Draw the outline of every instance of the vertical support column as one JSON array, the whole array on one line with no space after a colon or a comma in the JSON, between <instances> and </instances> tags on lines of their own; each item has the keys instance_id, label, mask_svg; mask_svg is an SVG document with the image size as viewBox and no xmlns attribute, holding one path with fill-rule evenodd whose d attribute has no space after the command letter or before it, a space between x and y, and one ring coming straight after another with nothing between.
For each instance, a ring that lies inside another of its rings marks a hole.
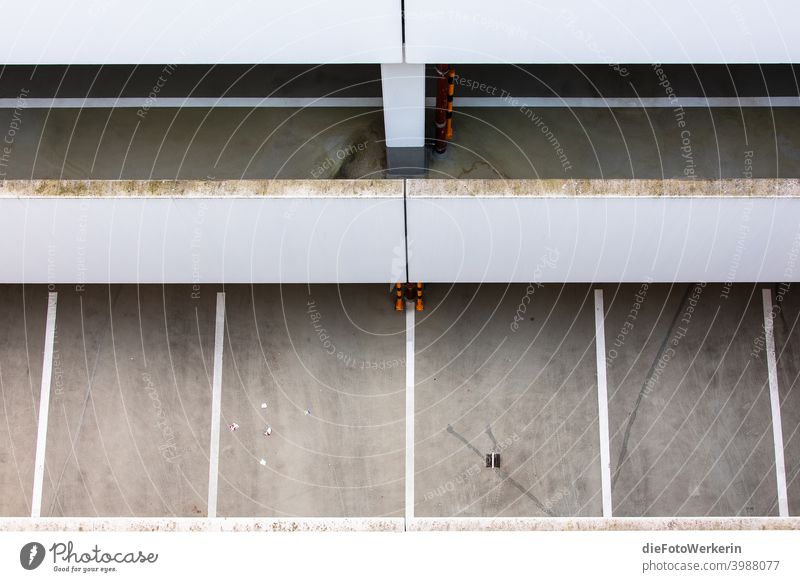
<instances>
[{"instance_id":1,"label":"vertical support column","mask_svg":"<svg viewBox=\"0 0 800 582\"><path fill-rule=\"evenodd\" d=\"M772 310L772 297L770 289L762 289L762 296L766 351L768 368L769 389L771 406L773 439L774 443L775 469L777 485L777 493L779 516L784 517L789 517L784 450L780 404L780 396L778 386L776 355L774 339L774 324Z\"/></svg>"},{"instance_id":2,"label":"vertical support column","mask_svg":"<svg viewBox=\"0 0 800 582\"><path fill-rule=\"evenodd\" d=\"M610 468L609 433L607 386L606 354L604 324L604 305L602 288L594 291L595 304L596 352L597 380L598 416L600 451L602 503L603 517L612 518L612 502Z\"/></svg>"},{"instance_id":3,"label":"vertical support column","mask_svg":"<svg viewBox=\"0 0 800 582\"><path fill-rule=\"evenodd\" d=\"M424 127L425 109L425 64L381 64L383 104L387 153L387 165L390 176L418 176L426 172L425 131Z\"/></svg>"},{"instance_id":4,"label":"vertical support column","mask_svg":"<svg viewBox=\"0 0 800 582\"><path fill-rule=\"evenodd\" d=\"M415 403L414 393L415 387L414 359L415 353L415 310L413 302L406 305L406 423L405 432L406 436L405 447L405 514L406 530L410 529L410 523L414 516L415 491L414 486L414 471L415 465L414 444L415 440L414 429Z\"/></svg>"},{"instance_id":5,"label":"vertical support column","mask_svg":"<svg viewBox=\"0 0 800 582\"><path fill-rule=\"evenodd\" d=\"M43 489L44 470L46 454L46 447L53 360L55 336L57 304L57 292L50 292L48 298L43 365L41 380L37 440L34 469L34 479L31 506L31 517L36 518L41 517L41 509Z\"/></svg>"},{"instance_id":6,"label":"vertical support column","mask_svg":"<svg viewBox=\"0 0 800 582\"><path fill-rule=\"evenodd\" d=\"M220 426L221 420L221 392L225 317L225 292L217 293L216 314L212 394L211 435L209 454L208 508L208 518L216 518L217 509Z\"/></svg>"}]
</instances>

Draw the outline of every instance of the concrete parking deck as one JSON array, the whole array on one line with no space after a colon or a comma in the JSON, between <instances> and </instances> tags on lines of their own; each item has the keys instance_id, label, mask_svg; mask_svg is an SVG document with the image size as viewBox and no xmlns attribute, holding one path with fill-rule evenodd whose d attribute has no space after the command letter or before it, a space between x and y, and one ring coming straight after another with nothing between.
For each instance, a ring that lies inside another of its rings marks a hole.
<instances>
[{"instance_id":1,"label":"concrete parking deck","mask_svg":"<svg viewBox=\"0 0 800 582\"><path fill-rule=\"evenodd\" d=\"M412 482L404 479L405 315L394 312L387 286L286 285L227 286L222 361L217 516L235 519L228 528L337 528L336 523L305 521L301 518L403 518L405 486L415 487L415 507L408 528L632 528L640 521L584 521L602 516L600 407L598 401L594 288L588 285L428 285L426 311L415 313L415 463ZM2 517L29 515L37 432L47 437L42 517L194 518L203 529L208 505L216 302L221 286L59 286L48 422L39 425L37 415L47 299L46 286L0 286L4 333L0 351L5 437L0 458L3 492ZM737 518L732 527L771 527L755 518L778 515L775 461L761 285L628 284L604 286L612 516L620 518ZM781 401L790 517L800 508L796 394L798 301L790 287L773 288L778 381ZM396 522L341 522L344 528L395 528ZM485 467L485 454L499 452L500 467ZM529 518L527 522L485 521L492 518ZM702 527L724 527L724 521L708 521Z\"/></svg>"}]
</instances>

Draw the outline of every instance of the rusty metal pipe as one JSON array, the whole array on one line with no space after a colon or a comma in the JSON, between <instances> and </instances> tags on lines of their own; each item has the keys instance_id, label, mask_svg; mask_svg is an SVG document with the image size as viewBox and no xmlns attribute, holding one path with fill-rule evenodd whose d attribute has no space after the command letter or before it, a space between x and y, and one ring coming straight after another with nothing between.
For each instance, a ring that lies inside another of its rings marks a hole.
<instances>
[{"instance_id":1,"label":"rusty metal pipe","mask_svg":"<svg viewBox=\"0 0 800 582\"><path fill-rule=\"evenodd\" d=\"M434 146L434 151L438 154L444 154L447 146L447 112L448 108L449 74L449 65L443 64L436 65L437 81L437 93L436 97L434 121L435 125Z\"/></svg>"}]
</instances>

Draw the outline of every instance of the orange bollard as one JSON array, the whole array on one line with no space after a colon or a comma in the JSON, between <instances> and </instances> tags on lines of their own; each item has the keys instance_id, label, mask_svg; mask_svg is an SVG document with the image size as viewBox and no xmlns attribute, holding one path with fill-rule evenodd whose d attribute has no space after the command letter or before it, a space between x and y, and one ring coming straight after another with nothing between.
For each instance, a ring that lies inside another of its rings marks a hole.
<instances>
[{"instance_id":1,"label":"orange bollard","mask_svg":"<svg viewBox=\"0 0 800 582\"><path fill-rule=\"evenodd\" d=\"M416 301L415 307L416 311L423 311L424 309L422 283L418 282L417 284Z\"/></svg>"},{"instance_id":2,"label":"orange bollard","mask_svg":"<svg viewBox=\"0 0 800 582\"><path fill-rule=\"evenodd\" d=\"M405 301L403 295L402 284L397 282L396 287L396 294L395 307L395 311L404 311L405 307Z\"/></svg>"}]
</instances>

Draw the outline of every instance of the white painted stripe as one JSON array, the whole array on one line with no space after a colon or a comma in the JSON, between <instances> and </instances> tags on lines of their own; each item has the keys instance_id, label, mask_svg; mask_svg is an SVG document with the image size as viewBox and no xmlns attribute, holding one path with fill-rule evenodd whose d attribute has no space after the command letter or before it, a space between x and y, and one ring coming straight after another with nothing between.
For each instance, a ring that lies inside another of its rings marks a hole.
<instances>
[{"instance_id":1,"label":"white painted stripe","mask_svg":"<svg viewBox=\"0 0 800 582\"><path fill-rule=\"evenodd\" d=\"M0 98L0 108L9 109L30 109L73 108L81 109L110 108L131 108L140 109L163 108L294 108L317 107L323 108L332 107L370 107L381 108L383 98L348 98L326 97L292 98L265 97L261 98L209 97L183 97L150 99L146 97L135 97L131 98L32 98L21 100L14 98Z\"/></svg>"},{"instance_id":2,"label":"white painted stripe","mask_svg":"<svg viewBox=\"0 0 800 582\"><path fill-rule=\"evenodd\" d=\"M764 324L770 395L775 462L779 516L788 517L788 505L787 488L780 404L780 398L778 386L776 355L774 339L774 324L772 312L772 298L770 289L762 289Z\"/></svg>"},{"instance_id":3,"label":"white painted stripe","mask_svg":"<svg viewBox=\"0 0 800 582\"><path fill-rule=\"evenodd\" d=\"M625 98L613 97L609 98L587 97L519 97L509 96L508 98L494 97L463 97L454 99L454 107L505 107L518 108L522 107L535 108L696 108L723 107L734 108L745 107L800 107L800 97L770 97L683 97L672 101L668 98ZM429 100L427 104L430 108L435 106L435 100Z\"/></svg>"},{"instance_id":4,"label":"white painted stripe","mask_svg":"<svg viewBox=\"0 0 800 582\"><path fill-rule=\"evenodd\" d=\"M405 478L405 517L407 524L414 516L414 502L415 498L414 491L414 428L415 404L414 392L415 388L414 360L415 352L415 307L413 302L407 302L406 307L406 437L405 449L406 453L405 462L406 473Z\"/></svg>"},{"instance_id":5,"label":"white painted stripe","mask_svg":"<svg viewBox=\"0 0 800 582\"><path fill-rule=\"evenodd\" d=\"M208 518L216 518L217 508L220 427L221 419L221 399L225 314L225 293L220 291L217 295L213 374L212 389L211 438L209 453L208 510Z\"/></svg>"},{"instance_id":6,"label":"white painted stripe","mask_svg":"<svg viewBox=\"0 0 800 582\"><path fill-rule=\"evenodd\" d=\"M601 480L602 496L602 509L603 517L612 518L612 502L610 468L608 407L607 392L607 372L606 368L604 319L605 315L602 289L597 289L594 294L595 302L595 324L596 334L595 338L596 350L598 415L600 447Z\"/></svg>"},{"instance_id":7,"label":"white painted stripe","mask_svg":"<svg viewBox=\"0 0 800 582\"><path fill-rule=\"evenodd\" d=\"M48 296L44 352L38 420L38 429L34 471L34 478L31 508L31 517L36 518L40 517L41 513L48 421L52 374L52 369L56 326L57 292L50 292Z\"/></svg>"},{"instance_id":8,"label":"white painted stripe","mask_svg":"<svg viewBox=\"0 0 800 582\"><path fill-rule=\"evenodd\" d=\"M0 98L0 109L30 109L73 108L81 109L108 108L133 108L137 109L166 108L303 108L310 107L329 108L334 107L379 108L384 104L381 97L261 97L249 98L227 97L178 97L150 99L146 97L106 98L32 98L21 100L14 98ZM800 97L683 97L673 101L668 98L574 97L505 97L455 97L453 107L568 108L649 108L769 107L774 108L800 107ZM427 107L435 107L435 98L428 98L425 102Z\"/></svg>"}]
</instances>

